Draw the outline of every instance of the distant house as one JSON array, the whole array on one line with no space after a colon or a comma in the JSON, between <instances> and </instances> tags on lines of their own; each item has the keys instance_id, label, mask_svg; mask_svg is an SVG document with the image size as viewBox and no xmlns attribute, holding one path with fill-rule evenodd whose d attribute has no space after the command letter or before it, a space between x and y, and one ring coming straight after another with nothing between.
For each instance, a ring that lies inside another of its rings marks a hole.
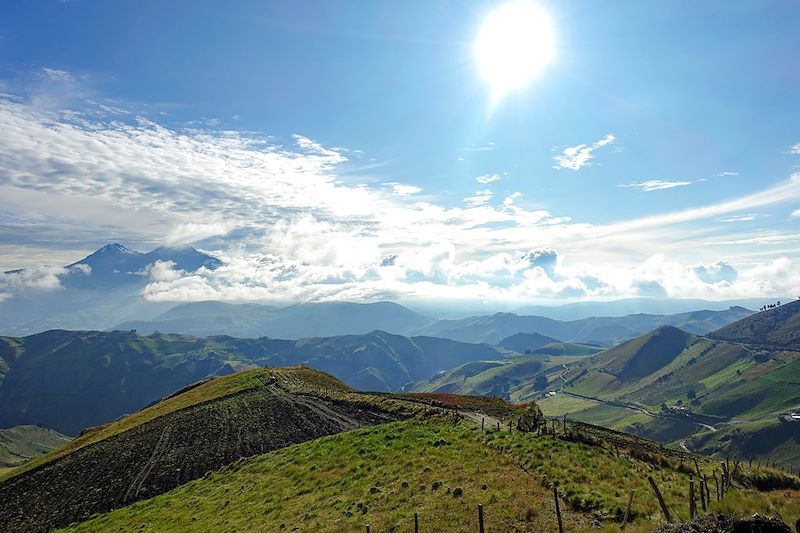
<instances>
[{"instance_id":1,"label":"distant house","mask_svg":"<svg viewBox=\"0 0 800 533\"><path fill-rule=\"evenodd\" d=\"M785 413L780 415L779 420L783 422L800 422L800 412L793 412L791 413Z\"/></svg>"}]
</instances>

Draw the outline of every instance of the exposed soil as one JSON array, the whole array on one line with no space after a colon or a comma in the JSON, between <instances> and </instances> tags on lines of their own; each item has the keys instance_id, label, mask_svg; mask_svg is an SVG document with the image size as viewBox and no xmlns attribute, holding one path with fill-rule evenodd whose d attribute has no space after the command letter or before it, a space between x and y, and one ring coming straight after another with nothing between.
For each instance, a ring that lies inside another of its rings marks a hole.
<instances>
[{"instance_id":1,"label":"exposed soil","mask_svg":"<svg viewBox=\"0 0 800 533\"><path fill-rule=\"evenodd\" d=\"M0 483L0 532L45 532L163 493L242 458L359 427L393 420L398 417L372 408L325 400L313 396L289 394L275 384L249 390L172 413L95 444L89 445L63 457Z\"/></svg>"}]
</instances>

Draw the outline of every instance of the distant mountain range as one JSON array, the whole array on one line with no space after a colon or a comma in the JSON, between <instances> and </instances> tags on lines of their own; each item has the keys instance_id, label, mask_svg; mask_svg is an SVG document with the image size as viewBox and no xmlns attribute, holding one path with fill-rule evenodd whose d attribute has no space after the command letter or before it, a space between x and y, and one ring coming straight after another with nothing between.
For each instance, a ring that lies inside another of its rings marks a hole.
<instances>
[{"instance_id":1,"label":"distant mountain range","mask_svg":"<svg viewBox=\"0 0 800 533\"><path fill-rule=\"evenodd\" d=\"M559 305L547 305L525 306L512 310L516 315L535 315L560 320L575 320L592 317L620 317L633 314L647 314L664 315L677 314L701 310L723 311L733 307L742 307L750 309L758 309L765 305L774 303L781 298L756 298L725 300L715 301L695 298L691 299L671 298L628 298L610 301L596 301L578 302Z\"/></svg>"},{"instance_id":2,"label":"distant mountain range","mask_svg":"<svg viewBox=\"0 0 800 533\"><path fill-rule=\"evenodd\" d=\"M405 337L377 331L362 335L282 340L265 338L243 339L221 336L202 339L183 335L165 334L143 335L129 331L99 332L54 330L22 338L0 337L0 428L28 424L40 424L73 436L84 428L111 421L124 414L136 411L186 385L207 378L257 366L280 366L303 364L334 374L348 384L367 390L395 391L438 372L473 360L506 358L509 352L499 348L430 337Z\"/></svg>"},{"instance_id":3,"label":"distant mountain range","mask_svg":"<svg viewBox=\"0 0 800 533\"><path fill-rule=\"evenodd\" d=\"M571 321L560 321L538 316L521 316L511 313L502 313L456 320L442 320L412 332L415 334L429 335L448 338L465 342L497 344L503 339L517 333L535 333L564 341L584 343L591 343L610 346L641 335L663 325L672 325L696 334L704 334L751 315L753 311L739 307L733 307L723 311L698 311L668 315L656 315L638 314L621 317L594 317Z\"/></svg>"},{"instance_id":4,"label":"distant mountain range","mask_svg":"<svg viewBox=\"0 0 800 533\"><path fill-rule=\"evenodd\" d=\"M134 329L142 333L151 333L157 331L187 334L196 336L225 335L244 338L265 336L290 339L351 334L362 334L377 330L400 334L432 324L434 320L420 315L398 304L390 302L365 303L331 302L300 304L279 308L257 304L230 304L214 301L179 304L149 321L129 321L117 325L112 329L127 330Z\"/></svg>"}]
</instances>

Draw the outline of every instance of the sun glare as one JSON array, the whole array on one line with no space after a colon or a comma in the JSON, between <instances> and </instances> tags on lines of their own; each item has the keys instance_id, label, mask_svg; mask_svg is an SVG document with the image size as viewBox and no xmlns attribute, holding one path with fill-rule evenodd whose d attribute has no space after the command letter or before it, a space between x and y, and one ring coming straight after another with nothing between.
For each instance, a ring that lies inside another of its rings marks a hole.
<instances>
[{"instance_id":1,"label":"sun glare","mask_svg":"<svg viewBox=\"0 0 800 533\"><path fill-rule=\"evenodd\" d=\"M510 91L526 86L550 61L553 55L553 33L549 15L543 8L528 0L517 0L498 7L487 16L481 27L474 45L475 56L480 73L489 85L493 102L497 100Z\"/></svg>"}]
</instances>

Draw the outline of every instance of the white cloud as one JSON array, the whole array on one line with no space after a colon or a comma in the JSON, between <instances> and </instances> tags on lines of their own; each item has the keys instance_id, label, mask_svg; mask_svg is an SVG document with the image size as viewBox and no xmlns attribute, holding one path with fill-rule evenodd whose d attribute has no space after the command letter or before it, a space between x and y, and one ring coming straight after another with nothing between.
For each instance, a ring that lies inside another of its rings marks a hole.
<instances>
[{"instance_id":1,"label":"white cloud","mask_svg":"<svg viewBox=\"0 0 800 533\"><path fill-rule=\"evenodd\" d=\"M151 300L198 300L202 299L302 301L335 299L414 298L491 299L515 301L552 297L611 297L660 292L656 283L670 296L738 297L791 286L793 276L762 285L749 272L766 272L782 249L769 248L770 261L753 257L745 266L730 260L740 274L734 284L702 282L694 269L698 263L713 265L738 243L723 244L726 235L716 235L716 246L702 246L710 239L697 221L750 211L763 206L800 199L800 174L760 192L714 204L597 226L527 206L517 191L490 205L492 190L479 190L456 208L416 195L418 188L375 178L374 185L350 184L339 174L339 165L349 159L346 150L328 148L307 137L295 135L287 148L271 138L250 133L171 129L142 117L126 122L115 115L113 119L39 112L22 101L0 98L0 224L4 212L27 213L24 225L15 220L0 236L20 247L38 241L49 227L67 226L71 237L86 243L108 235L133 235L142 242L182 244L217 236L212 254L225 261L219 269L184 273L165 263L150 268L150 283L142 295ZM0 282L0 294L43 288L58 289L64 271L56 269ZM656 251L669 253L672 261L646 259ZM755 234L747 238L771 238L765 246L777 246L774 236ZM610 144L610 135L594 144Z\"/></svg>"},{"instance_id":2,"label":"white cloud","mask_svg":"<svg viewBox=\"0 0 800 533\"><path fill-rule=\"evenodd\" d=\"M741 214L743 215L738 215L726 218L720 219L720 221L725 222L734 222L751 221L755 219L757 215L755 214Z\"/></svg>"},{"instance_id":3,"label":"white cloud","mask_svg":"<svg viewBox=\"0 0 800 533\"><path fill-rule=\"evenodd\" d=\"M464 202L469 206L474 207L481 206L487 204L491 199L494 193L489 189L476 191L471 197L464 198Z\"/></svg>"},{"instance_id":4,"label":"white cloud","mask_svg":"<svg viewBox=\"0 0 800 533\"><path fill-rule=\"evenodd\" d=\"M500 180L501 176L498 174L486 174L484 175L478 176L474 179L480 184L485 185Z\"/></svg>"},{"instance_id":5,"label":"white cloud","mask_svg":"<svg viewBox=\"0 0 800 533\"><path fill-rule=\"evenodd\" d=\"M553 168L559 169L568 169L577 171L584 166L590 165L590 160L593 159L593 151L614 142L616 137L610 133L609 134L590 145L583 144L572 147L568 147L563 150L561 154L554 156L556 164Z\"/></svg>"},{"instance_id":6,"label":"white cloud","mask_svg":"<svg viewBox=\"0 0 800 533\"><path fill-rule=\"evenodd\" d=\"M790 147L789 152L792 154L796 155L800 155L800 143L798 143Z\"/></svg>"},{"instance_id":7,"label":"white cloud","mask_svg":"<svg viewBox=\"0 0 800 533\"><path fill-rule=\"evenodd\" d=\"M654 180L645 180L647 181L634 182L618 185L618 187L627 188L637 188L643 191L648 192L673 188L678 187L687 186L692 183L689 181L676 181Z\"/></svg>"},{"instance_id":8,"label":"white cloud","mask_svg":"<svg viewBox=\"0 0 800 533\"><path fill-rule=\"evenodd\" d=\"M737 172L724 171L716 175L720 177L737 176L740 174Z\"/></svg>"},{"instance_id":9,"label":"white cloud","mask_svg":"<svg viewBox=\"0 0 800 533\"><path fill-rule=\"evenodd\" d=\"M422 189L418 187L410 185L391 182L387 184L390 188L393 194L399 196L407 196L416 194L420 193Z\"/></svg>"},{"instance_id":10,"label":"white cloud","mask_svg":"<svg viewBox=\"0 0 800 533\"><path fill-rule=\"evenodd\" d=\"M16 294L23 294L35 291L47 292L62 289L61 278L73 273L84 275L91 275L91 267L87 265L76 265L70 268L60 267L37 267L27 268L23 270L0 273L0 301L7 299Z\"/></svg>"},{"instance_id":11,"label":"white cloud","mask_svg":"<svg viewBox=\"0 0 800 533\"><path fill-rule=\"evenodd\" d=\"M796 209L798 210L793 211L790 216L794 218L800 218L800 209Z\"/></svg>"},{"instance_id":12,"label":"white cloud","mask_svg":"<svg viewBox=\"0 0 800 533\"><path fill-rule=\"evenodd\" d=\"M234 224L221 222L213 223L197 223L189 222L179 224L173 228L166 234L163 244L166 246L185 246L211 237L227 235L234 227Z\"/></svg>"}]
</instances>

